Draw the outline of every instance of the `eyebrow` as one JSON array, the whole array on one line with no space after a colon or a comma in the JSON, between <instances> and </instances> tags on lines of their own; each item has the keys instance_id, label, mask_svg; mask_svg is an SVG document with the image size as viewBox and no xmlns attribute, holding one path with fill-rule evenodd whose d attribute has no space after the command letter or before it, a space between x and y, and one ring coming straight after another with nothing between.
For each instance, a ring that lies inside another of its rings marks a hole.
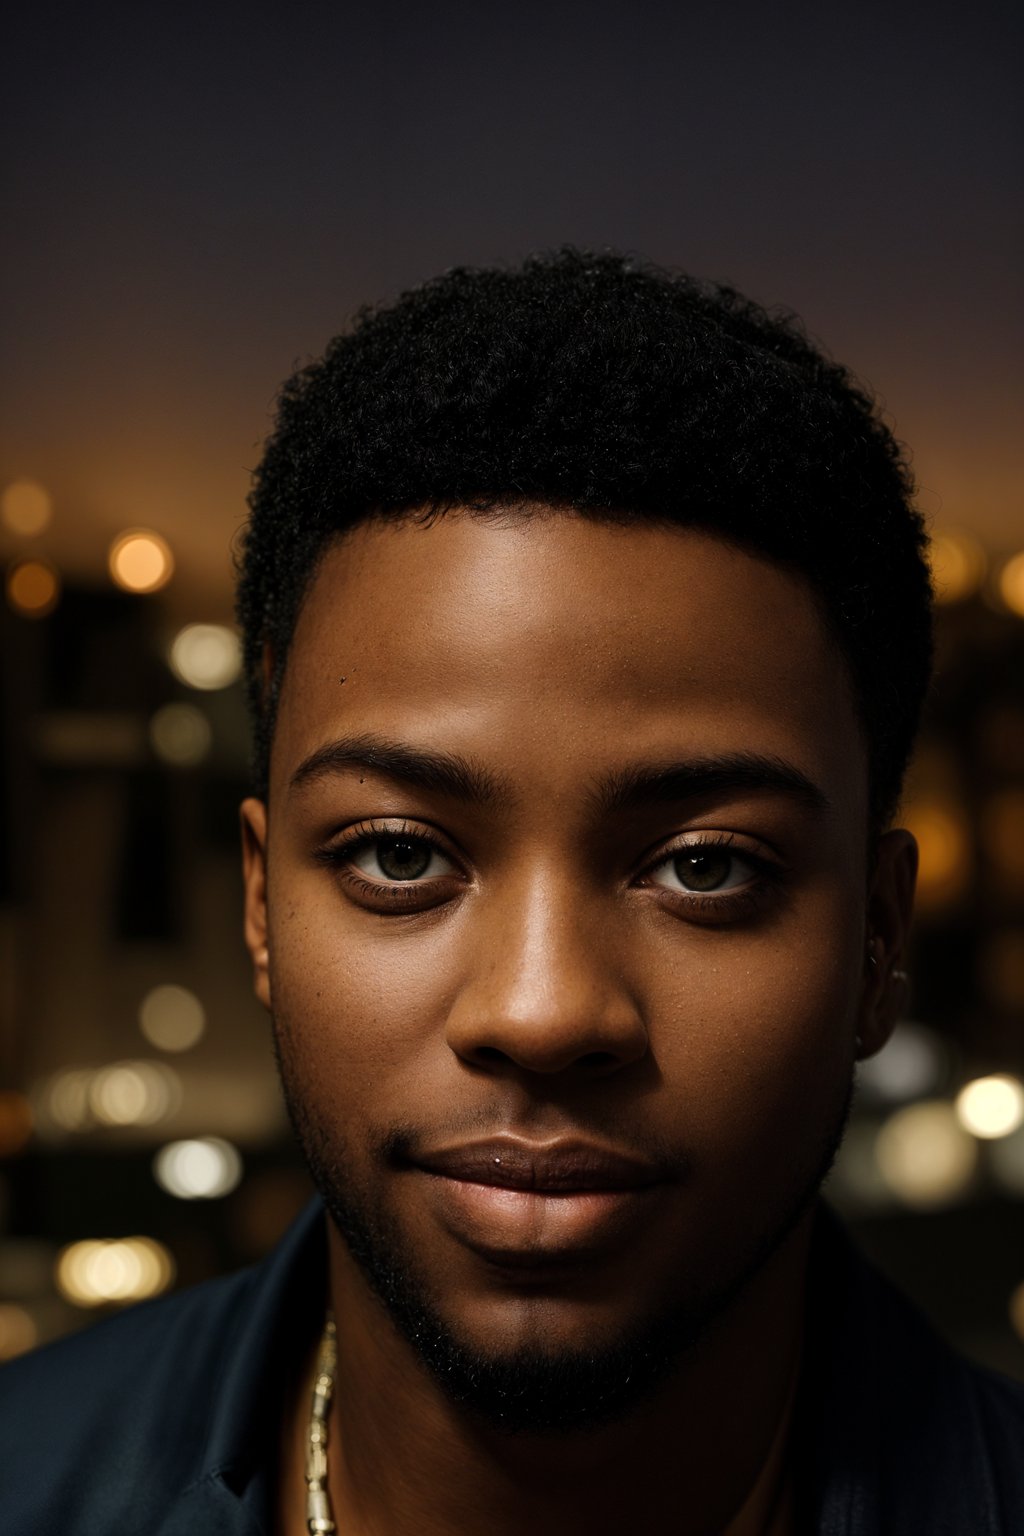
<instances>
[{"instance_id":1,"label":"eyebrow","mask_svg":"<svg viewBox=\"0 0 1024 1536\"><path fill-rule=\"evenodd\" d=\"M607 776L595 788L594 799L601 814L606 815L647 806L738 792L766 793L796 800L810 810L820 813L830 809L830 802L822 790L796 766L780 758L747 752L698 757L660 766L638 765Z\"/></svg>"},{"instance_id":2,"label":"eyebrow","mask_svg":"<svg viewBox=\"0 0 1024 1536\"><path fill-rule=\"evenodd\" d=\"M660 765L637 765L603 777L593 789L591 798L601 816L607 816L644 807L736 792L753 792L787 796L817 813L830 809L830 802L820 788L793 764L776 757L744 752L699 757ZM458 800L487 806L514 798L510 781L462 755L413 747L375 735L365 734L330 741L309 755L291 776L289 789L298 789L334 774L358 768Z\"/></svg>"},{"instance_id":3,"label":"eyebrow","mask_svg":"<svg viewBox=\"0 0 1024 1536\"><path fill-rule=\"evenodd\" d=\"M291 777L289 790L308 785L330 775L361 768L430 791L468 802L490 804L510 794L509 785L500 776L458 754L415 748L373 734L336 739L322 746L305 759Z\"/></svg>"}]
</instances>

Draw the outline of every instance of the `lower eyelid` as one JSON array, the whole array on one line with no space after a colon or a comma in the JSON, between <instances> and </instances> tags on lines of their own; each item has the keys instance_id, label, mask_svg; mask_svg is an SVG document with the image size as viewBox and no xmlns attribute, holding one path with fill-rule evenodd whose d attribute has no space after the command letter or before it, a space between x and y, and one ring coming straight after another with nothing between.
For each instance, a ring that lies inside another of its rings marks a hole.
<instances>
[{"instance_id":1,"label":"lower eyelid","mask_svg":"<svg viewBox=\"0 0 1024 1536\"><path fill-rule=\"evenodd\" d=\"M429 884L439 880L449 878L455 871L455 867L451 859L433 844L426 845L429 849L431 862L441 860L448 867L432 874L426 871L421 875L405 881L386 876L384 872L378 877L375 873L362 868L357 861L365 854L373 855L373 845L369 844L342 851L340 857L344 863L358 872L360 876L382 884L411 886ZM427 871L431 867L428 862Z\"/></svg>"},{"instance_id":2,"label":"lower eyelid","mask_svg":"<svg viewBox=\"0 0 1024 1536\"><path fill-rule=\"evenodd\" d=\"M774 864L752 852L723 843L694 843L680 846L648 868L648 872L641 877L640 884L660 892L678 904L683 903L693 912L701 904L707 912L716 907L723 911L731 904L737 908L744 903L756 902L769 895L773 887L778 887L782 880L782 870ZM671 866L675 859L693 851L713 853L717 851L726 853L744 868L740 882L723 889L703 891L687 889L683 884L671 885L653 877L659 872Z\"/></svg>"}]
</instances>

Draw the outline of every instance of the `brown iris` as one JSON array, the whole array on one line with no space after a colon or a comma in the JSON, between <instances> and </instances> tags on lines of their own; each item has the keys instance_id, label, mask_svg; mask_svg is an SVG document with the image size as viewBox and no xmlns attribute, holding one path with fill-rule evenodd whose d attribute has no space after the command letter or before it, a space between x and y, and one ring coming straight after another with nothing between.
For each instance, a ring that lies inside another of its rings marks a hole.
<instances>
[{"instance_id":1,"label":"brown iris","mask_svg":"<svg viewBox=\"0 0 1024 1536\"><path fill-rule=\"evenodd\" d=\"M432 852L425 844L397 837L379 839L377 850L377 862L382 872L390 879L404 881L417 879L424 874L430 863Z\"/></svg>"},{"instance_id":2,"label":"brown iris","mask_svg":"<svg viewBox=\"0 0 1024 1536\"><path fill-rule=\"evenodd\" d=\"M723 885L731 873L732 855L722 850L699 850L678 854L674 860L674 870L681 884L689 890L701 892L713 891Z\"/></svg>"}]
</instances>

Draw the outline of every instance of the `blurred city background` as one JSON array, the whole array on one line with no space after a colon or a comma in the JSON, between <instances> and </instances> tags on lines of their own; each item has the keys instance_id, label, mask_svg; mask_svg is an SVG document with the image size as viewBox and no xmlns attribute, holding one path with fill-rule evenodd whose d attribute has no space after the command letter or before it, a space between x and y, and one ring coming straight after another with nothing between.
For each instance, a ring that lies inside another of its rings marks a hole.
<instances>
[{"instance_id":1,"label":"blurred city background","mask_svg":"<svg viewBox=\"0 0 1024 1536\"><path fill-rule=\"evenodd\" d=\"M921 842L921 884L907 1017L884 1052L863 1069L854 1119L829 1192L869 1253L973 1356L1024 1378L1024 616L1021 12L1011 5L863 7L839 17L802 4L770 16L751 4L698 18L679 5L592 3L585 14L527 4L491 17L447 0L414 17L394 6L220 7L214 15L119 3L68 13L46 3L6 23L0 558L0 1358L13 1355L134 1301L261 1257L309 1195L276 1088L267 1021L252 997L241 938L236 806L245 789L247 745L231 610L231 553L278 384L367 301L383 299L453 263L507 260L567 241L632 249L798 310L813 333L875 389L914 457L939 594L939 674L901 818Z\"/></svg>"}]
</instances>

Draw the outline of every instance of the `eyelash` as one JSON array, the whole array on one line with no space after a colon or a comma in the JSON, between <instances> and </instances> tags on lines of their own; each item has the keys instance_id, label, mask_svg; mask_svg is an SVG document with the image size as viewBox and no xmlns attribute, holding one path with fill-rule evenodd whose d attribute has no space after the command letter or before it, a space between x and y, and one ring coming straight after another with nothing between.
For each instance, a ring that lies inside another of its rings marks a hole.
<instances>
[{"instance_id":1,"label":"eyelash","mask_svg":"<svg viewBox=\"0 0 1024 1536\"><path fill-rule=\"evenodd\" d=\"M317 862L338 873L353 892L361 895L374 905L384 902L400 910L424 910L423 892L451 877L436 877L430 881L412 881L393 884L368 880L354 868L354 861L359 854L386 839L401 839L428 847L454 863L455 859L438 838L426 834L421 827L402 822L380 823L372 821L353 827L342 840L316 851L315 856ZM436 900L427 902L427 906L439 905L444 896L439 894Z\"/></svg>"},{"instance_id":2,"label":"eyelash","mask_svg":"<svg viewBox=\"0 0 1024 1536\"><path fill-rule=\"evenodd\" d=\"M685 916L713 923L735 923L753 915L777 895L785 877L780 864L737 844L735 834L692 835L668 849L661 848L656 859L647 861L635 882L642 888L660 890L664 904ZM353 866L358 855L386 839L400 839L426 847L455 864L459 862L438 837L425 831L422 826L401 822L368 822L352 827L342 839L316 851L315 861L339 874L351 892L371 906L386 905L397 911L421 911L440 904L450 895L447 882L459 876L435 876L432 880L391 883L366 879ZM749 867L752 876L742 887L719 893L675 892L652 881L653 875L684 855L701 852L726 852ZM433 895L424 903L424 893Z\"/></svg>"},{"instance_id":3,"label":"eyelash","mask_svg":"<svg viewBox=\"0 0 1024 1536\"><path fill-rule=\"evenodd\" d=\"M710 922L735 923L755 914L778 893L783 881L783 870L779 864L737 843L735 835L731 834L692 835L659 854L655 860L646 864L639 882L646 887L658 889L650 877L676 859L697 852L726 853L751 869L751 878L741 887L722 892L690 892L684 896L678 892L668 892L671 902L687 916L701 918Z\"/></svg>"}]
</instances>

